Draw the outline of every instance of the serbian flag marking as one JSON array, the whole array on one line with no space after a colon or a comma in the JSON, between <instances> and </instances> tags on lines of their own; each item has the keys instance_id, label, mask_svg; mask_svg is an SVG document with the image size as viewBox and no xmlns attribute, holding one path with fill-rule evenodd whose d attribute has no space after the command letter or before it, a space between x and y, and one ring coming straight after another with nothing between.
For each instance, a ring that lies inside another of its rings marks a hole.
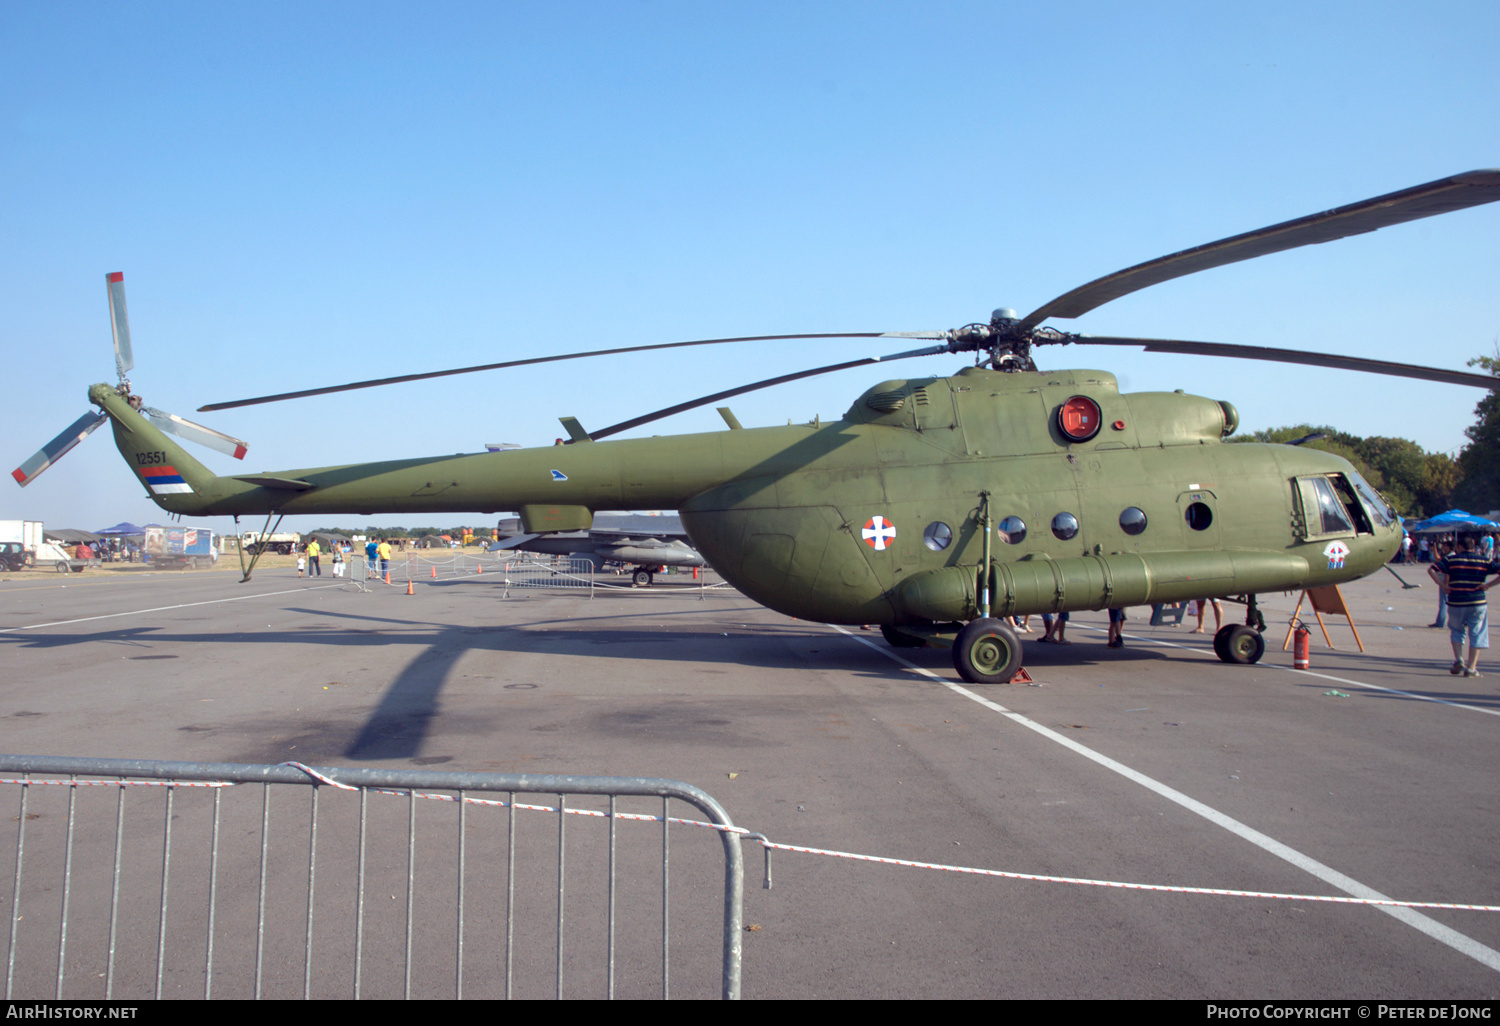
<instances>
[{"instance_id":1,"label":"serbian flag marking","mask_svg":"<svg viewBox=\"0 0 1500 1026\"><path fill-rule=\"evenodd\" d=\"M170 466L142 468L141 474L153 494L165 494L192 493L192 489L174 467Z\"/></svg>"}]
</instances>

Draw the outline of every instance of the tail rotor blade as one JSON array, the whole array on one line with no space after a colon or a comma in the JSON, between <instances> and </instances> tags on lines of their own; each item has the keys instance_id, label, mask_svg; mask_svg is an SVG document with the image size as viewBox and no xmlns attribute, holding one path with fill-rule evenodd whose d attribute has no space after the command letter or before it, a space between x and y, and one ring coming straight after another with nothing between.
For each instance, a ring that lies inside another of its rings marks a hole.
<instances>
[{"instance_id":1,"label":"tail rotor blade","mask_svg":"<svg viewBox=\"0 0 1500 1026\"><path fill-rule=\"evenodd\" d=\"M113 272L106 275L114 342L115 353L119 378L123 382L134 365L128 321L122 272Z\"/></svg>"},{"instance_id":2,"label":"tail rotor blade","mask_svg":"<svg viewBox=\"0 0 1500 1026\"><path fill-rule=\"evenodd\" d=\"M105 414L95 411L89 411L51 441L13 472L12 476L20 486L24 487L83 440L107 419Z\"/></svg>"},{"instance_id":3,"label":"tail rotor blade","mask_svg":"<svg viewBox=\"0 0 1500 1026\"><path fill-rule=\"evenodd\" d=\"M158 409L147 407L145 411L153 424L162 430L242 460L247 450L247 443L234 437Z\"/></svg>"}]
</instances>

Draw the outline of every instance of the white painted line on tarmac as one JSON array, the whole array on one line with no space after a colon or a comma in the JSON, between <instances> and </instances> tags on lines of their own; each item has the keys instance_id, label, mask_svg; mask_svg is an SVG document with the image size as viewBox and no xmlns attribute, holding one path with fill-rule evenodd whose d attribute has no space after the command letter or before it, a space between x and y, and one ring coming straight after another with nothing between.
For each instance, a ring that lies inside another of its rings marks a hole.
<instances>
[{"instance_id":1,"label":"white painted line on tarmac","mask_svg":"<svg viewBox=\"0 0 1500 1026\"><path fill-rule=\"evenodd\" d=\"M305 593L311 591L345 587L339 583L314 587L298 588L281 591L238 596L226 598L119 612L59 621L8 628L0 628L0 633L7 633L114 618L203 606L285 595Z\"/></svg>"},{"instance_id":2,"label":"white painted line on tarmac","mask_svg":"<svg viewBox=\"0 0 1500 1026\"><path fill-rule=\"evenodd\" d=\"M1349 895L1380 901L1390 901L1389 897L1234 819L1162 783L979 695L906 659L897 653L834 624L834 629L894 661L995 712L1142 786L1221 827ZM1500 952L1407 907L1374 906L1409 926L1496 971L1500 971Z\"/></svg>"},{"instance_id":3,"label":"white painted line on tarmac","mask_svg":"<svg viewBox=\"0 0 1500 1026\"><path fill-rule=\"evenodd\" d=\"M1362 689L1373 690L1408 698L1486 714L1500 716L1500 709L1486 708L1459 702L1320 673L1272 664L1260 663L1256 666L1314 677ZM1134 641L1174 648L1206 656L1210 654L1196 646L1149 637L1128 634L1124 636ZM1104 633L1103 629L1079 625L1074 628ZM1217 660L1217 654L1212 657Z\"/></svg>"}]
</instances>

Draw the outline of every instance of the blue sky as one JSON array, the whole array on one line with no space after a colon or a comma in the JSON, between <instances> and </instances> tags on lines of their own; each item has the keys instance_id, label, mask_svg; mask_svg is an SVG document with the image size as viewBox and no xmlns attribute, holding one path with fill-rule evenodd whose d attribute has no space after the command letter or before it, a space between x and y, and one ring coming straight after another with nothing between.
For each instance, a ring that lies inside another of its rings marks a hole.
<instances>
[{"instance_id":1,"label":"blue sky","mask_svg":"<svg viewBox=\"0 0 1500 1026\"><path fill-rule=\"evenodd\" d=\"M685 3L624 0L609 3L5 4L0 11L0 343L13 385L0 409L0 434L13 467L85 410L88 384L113 379L104 273L125 272L137 364L131 380L147 401L250 441L244 465L209 452L204 461L221 474L481 449L486 442L551 443L565 414L595 427L752 379L906 347L853 341L748 345L529 368L214 414L192 413L201 403L377 376L585 349L734 334L960 327L1005 304L1026 311L1096 276L1188 246L1470 169L1500 165L1500 5L1493 3ZM1500 339L1500 204L1199 274L1149 289L1057 326L1070 330L1307 348L1457 368ZM1126 390L1183 389L1236 403L1246 430L1312 420L1456 453L1479 395L1468 389L1339 372L1098 348L1043 350L1043 365L1110 368ZM0 516L82 528L161 518L101 432L26 489L0 487ZM730 404L746 426L838 416L863 389L888 376L948 374L966 361L951 356L835 375L743 397ZM639 429L638 434L721 429L712 408Z\"/></svg>"}]
</instances>

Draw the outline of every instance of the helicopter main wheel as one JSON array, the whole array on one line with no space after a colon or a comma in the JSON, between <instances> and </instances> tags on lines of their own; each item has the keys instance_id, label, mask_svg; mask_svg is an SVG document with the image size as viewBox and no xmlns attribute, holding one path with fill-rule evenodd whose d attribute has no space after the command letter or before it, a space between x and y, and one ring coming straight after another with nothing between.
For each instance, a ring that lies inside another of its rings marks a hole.
<instances>
[{"instance_id":1,"label":"helicopter main wheel","mask_svg":"<svg viewBox=\"0 0 1500 1026\"><path fill-rule=\"evenodd\" d=\"M968 623L959 633L953 645L953 658L955 667L962 678L972 684L1008 683L1020 669L1022 658L1022 644L1012 629L1002 621L994 618L981 618Z\"/></svg>"},{"instance_id":2,"label":"helicopter main wheel","mask_svg":"<svg viewBox=\"0 0 1500 1026\"><path fill-rule=\"evenodd\" d=\"M1221 660L1228 663L1243 664L1253 664L1258 662L1264 654L1265 646L1264 636L1253 628L1246 625L1234 625L1223 628L1215 634L1214 644L1215 650Z\"/></svg>"},{"instance_id":3,"label":"helicopter main wheel","mask_svg":"<svg viewBox=\"0 0 1500 1026\"><path fill-rule=\"evenodd\" d=\"M653 578L651 571L644 569L637 569L633 575L633 584L638 587L648 587L652 584Z\"/></svg>"}]
</instances>

